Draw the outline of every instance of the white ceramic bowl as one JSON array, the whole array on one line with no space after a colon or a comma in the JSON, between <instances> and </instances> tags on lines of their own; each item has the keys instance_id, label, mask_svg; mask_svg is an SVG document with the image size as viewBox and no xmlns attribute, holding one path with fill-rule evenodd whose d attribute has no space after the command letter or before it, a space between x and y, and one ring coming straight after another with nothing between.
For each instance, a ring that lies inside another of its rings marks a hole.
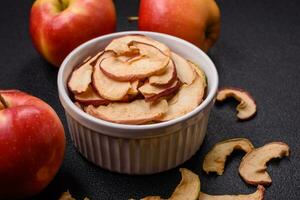
<instances>
[{"instance_id":1,"label":"white ceramic bowl","mask_svg":"<svg viewBox=\"0 0 300 200\"><path fill-rule=\"evenodd\" d=\"M149 174L163 171L173 168L187 160L197 151L202 143L205 136L210 111L213 105L218 85L218 75L215 66L208 56L197 47L181 39L169 35L151 32L131 31L129 32L120 32L99 37L91 40L81 45L71 52L65 59L60 68L58 75L58 88L60 100L65 110L66 116L71 137L76 147L82 155L92 162L106 169L120 173L135 174ZM176 119L161 123L146 125L127 125L108 122L94 117L84 112L73 103L68 94L67 83L68 78L74 67L82 61L88 56L102 50L111 40L129 34L142 34L166 44L171 50L188 59L200 65L207 76L208 83L208 87L206 99L195 109L191 112Z\"/></svg>"}]
</instances>

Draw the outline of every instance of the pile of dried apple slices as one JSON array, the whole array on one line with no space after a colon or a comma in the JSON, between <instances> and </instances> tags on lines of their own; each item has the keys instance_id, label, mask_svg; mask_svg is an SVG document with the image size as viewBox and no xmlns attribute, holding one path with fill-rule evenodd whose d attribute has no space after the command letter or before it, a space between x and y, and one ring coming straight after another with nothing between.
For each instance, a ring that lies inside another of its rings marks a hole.
<instances>
[{"instance_id":1,"label":"pile of dried apple slices","mask_svg":"<svg viewBox=\"0 0 300 200\"><path fill-rule=\"evenodd\" d=\"M177 118L193 110L203 101L207 85L205 73L198 66L173 52L164 44L143 35L128 35L111 41L104 50L93 56L88 57L80 66L75 68L70 77L68 83L68 87L73 96L75 103L87 113L98 118L111 122L125 124L144 124L167 121Z\"/></svg>"}]
</instances>

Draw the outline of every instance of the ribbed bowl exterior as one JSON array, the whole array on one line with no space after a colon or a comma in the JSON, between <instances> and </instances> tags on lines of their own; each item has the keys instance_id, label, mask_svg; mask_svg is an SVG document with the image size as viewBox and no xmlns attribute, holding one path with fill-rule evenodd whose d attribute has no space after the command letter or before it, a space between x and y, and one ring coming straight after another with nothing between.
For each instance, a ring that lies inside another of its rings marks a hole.
<instances>
[{"instance_id":1,"label":"ribbed bowl exterior","mask_svg":"<svg viewBox=\"0 0 300 200\"><path fill-rule=\"evenodd\" d=\"M116 172L130 174L150 174L164 171L175 167L187 160L198 150L204 139L206 130L211 106L208 106L207 109L200 113L195 117L190 119L190 123L184 123L188 126L179 129L175 128L167 134L163 134L159 136L147 138L138 138L134 139L126 138L114 137L94 131L82 125L66 113L67 120L71 137L78 151L88 160L101 167Z\"/></svg>"}]
</instances>

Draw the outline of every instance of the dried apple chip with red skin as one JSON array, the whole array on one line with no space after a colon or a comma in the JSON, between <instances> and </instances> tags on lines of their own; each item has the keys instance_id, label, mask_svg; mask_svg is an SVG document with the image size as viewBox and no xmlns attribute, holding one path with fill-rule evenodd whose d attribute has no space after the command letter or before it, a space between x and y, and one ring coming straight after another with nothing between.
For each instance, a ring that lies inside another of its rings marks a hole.
<instances>
[{"instance_id":1,"label":"dried apple chip with red skin","mask_svg":"<svg viewBox=\"0 0 300 200\"><path fill-rule=\"evenodd\" d=\"M132 51L132 50L129 45L132 41L142 42L143 43L151 45L156 47L167 56L170 56L170 49L164 44L146 36L142 35L129 35L127 36L126 36L114 39L105 49L106 50L111 50L115 52L119 55L122 55L127 54L127 53Z\"/></svg>"},{"instance_id":2,"label":"dried apple chip with red skin","mask_svg":"<svg viewBox=\"0 0 300 200\"><path fill-rule=\"evenodd\" d=\"M236 107L238 120L239 119L242 120L246 120L251 118L255 116L257 109L256 103L254 99L250 94L250 93L242 89L238 88L229 87L225 87L221 89L218 92L216 100L220 102L221 102L230 97L232 97L236 99L236 100L240 102L238 106Z\"/></svg>"},{"instance_id":3,"label":"dried apple chip with red skin","mask_svg":"<svg viewBox=\"0 0 300 200\"><path fill-rule=\"evenodd\" d=\"M154 75L149 77L149 82L151 85L158 86L166 86L171 84L177 79L177 75L175 66L173 61L171 59L166 68L166 70L163 74L159 75Z\"/></svg>"},{"instance_id":4,"label":"dried apple chip with red skin","mask_svg":"<svg viewBox=\"0 0 300 200\"><path fill-rule=\"evenodd\" d=\"M139 90L145 98L146 101L155 101L166 96L168 96L172 94L178 90L181 84L180 83L177 79L172 85L165 87L159 87L151 85L149 82L144 83L144 85L139 88Z\"/></svg>"},{"instance_id":5,"label":"dried apple chip with red skin","mask_svg":"<svg viewBox=\"0 0 300 200\"><path fill-rule=\"evenodd\" d=\"M99 66L102 60L110 57L115 55L112 51L107 51L103 53L103 54L98 60L94 67L94 70L92 76L92 80L93 86L99 95L104 98L111 101L118 101L124 99L128 92L131 88L131 83L129 82L120 82L115 80L108 77L101 71L100 66Z\"/></svg>"},{"instance_id":6,"label":"dried apple chip with red skin","mask_svg":"<svg viewBox=\"0 0 300 200\"><path fill-rule=\"evenodd\" d=\"M257 188L256 192L255 192L251 194L230 195L209 195L202 192L200 192L199 199L200 200L263 200L264 198L265 189L263 186L259 185Z\"/></svg>"},{"instance_id":7,"label":"dried apple chip with red skin","mask_svg":"<svg viewBox=\"0 0 300 200\"><path fill-rule=\"evenodd\" d=\"M168 104L166 100L162 100L154 104L149 103L142 99L138 99L133 101L129 103L111 103L106 106L102 106L96 107L90 105L86 108L86 112L98 118L111 122L123 124L143 124L161 118L164 113L168 110Z\"/></svg>"},{"instance_id":8,"label":"dried apple chip with red skin","mask_svg":"<svg viewBox=\"0 0 300 200\"><path fill-rule=\"evenodd\" d=\"M93 86L89 86L87 90L84 92L79 94L75 94L74 97L74 99L83 105L91 105L89 104L96 106L102 105L106 105L111 102L110 101L106 99L103 98L96 93L92 87Z\"/></svg>"},{"instance_id":9,"label":"dried apple chip with red skin","mask_svg":"<svg viewBox=\"0 0 300 200\"><path fill-rule=\"evenodd\" d=\"M171 54L171 58L173 61L176 68L177 76L179 80L183 83L188 85L192 84L196 76L195 70L194 69L192 65L185 59L177 54L173 52Z\"/></svg>"},{"instance_id":10,"label":"dried apple chip with red skin","mask_svg":"<svg viewBox=\"0 0 300 200\"><path fill-rule=\"evenodd\" d=\"M80 93L84 92L88 89L89 85L91 82L92 81L91 78L93 72L93 68L92 63L98 59L102 54L104 52L99 52L93 57L85 59L85 60L83 63L83 64L73 71L68 82L68 89L74 93Z\"/></svg>"},{"instance_id":11,"label":"dried apple chip with red skin","mask_svg":"<svg viewBox=\"0 0 300 200\"><path fill-rule=\"evenodd\" d=\"M168 101L169 108L168 111L161 120L162 121L168 121L177 118L190 112L196 108L203 100L203 99L205 92L206 84L206 80L201 76L197 73L196 72L196 77L193 82L193 83L189 85L185 84L180 87L178 92L172 99Z\"/></svg>"},{"instance_id":12,"label":"dried apple chip with red skin","mask_svg":"<svg viewBox=\"0 0 300 200\"><path fill-rule=\"evenodd\" d=\"M124 62L116 56L112 56L102 60L100 67L103 73L107 76L115 80L120 81L133 81L146 78L152 75L157 74L164 72L170 60L170 58L162 53L159 49L153 46L146 44L137 42L133 42L130 44L136 46L139 50L141 55L145 56L140 59L135 60L132 62Z\"/></svg>"},{"instance_id":13,"label":"dried apple chip with red skin","mask_svg":"<svg viewBox=\"0 0 300 200\"><path fill-rule=\"evenodd\" d=\"M281 158L285 156L289 156L289 152L290 152L289 146L285 143L281 142L271 142L259 148L257 148L245 155L242 160L239 167L239 173L240 175L246 183L253 185L268 185L272 183L272 180L270 176L266 171L267 167L267 163L271 160L277 158Z\"/></svg>"},{"instance_id":14,"label":"dried apple chip with red skin","mask_svg":"<svg viewBox=\"0 0 300 200\"><path fill-rule=\"evenodd\" d=\"M204 159L203 165L203 169L207 174L210 172L215 172L219 175L223 174L227 157L236 149L241 150L247 153L248 153L254 149L254 147L251 142L251 141L245 138L235 138L216 143L213 147L207 154Z\"/></svg>"}]
</instances>

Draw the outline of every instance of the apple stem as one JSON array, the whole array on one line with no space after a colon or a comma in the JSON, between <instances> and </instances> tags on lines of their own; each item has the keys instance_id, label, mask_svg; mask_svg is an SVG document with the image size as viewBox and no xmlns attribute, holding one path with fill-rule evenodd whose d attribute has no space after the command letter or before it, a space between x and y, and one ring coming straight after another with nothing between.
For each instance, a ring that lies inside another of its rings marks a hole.
<instances>
[{"instance_id":1,"label":"apple stem","mask_svg":"<svg viewBox=\"0 0 300 200\"><path fill-rule=\"evenodd\" d=\"M132 22L140 20L139 19L139 17L137 16L130 16L127 18L129 22Z\"/></svg>"},{"instance_id":2,"label":"apple stem","mask_svg":"<svg viewBox=\"0 0 300 200\"><path fill-rule=\"evenodd\" d=\"M3 104L5 110L5 108L8 108L8 105L4 98L1 96L1 93L0 96L0 103ZM1 111L1 107L0 109Z\"/></svg>"}]
</instances>

